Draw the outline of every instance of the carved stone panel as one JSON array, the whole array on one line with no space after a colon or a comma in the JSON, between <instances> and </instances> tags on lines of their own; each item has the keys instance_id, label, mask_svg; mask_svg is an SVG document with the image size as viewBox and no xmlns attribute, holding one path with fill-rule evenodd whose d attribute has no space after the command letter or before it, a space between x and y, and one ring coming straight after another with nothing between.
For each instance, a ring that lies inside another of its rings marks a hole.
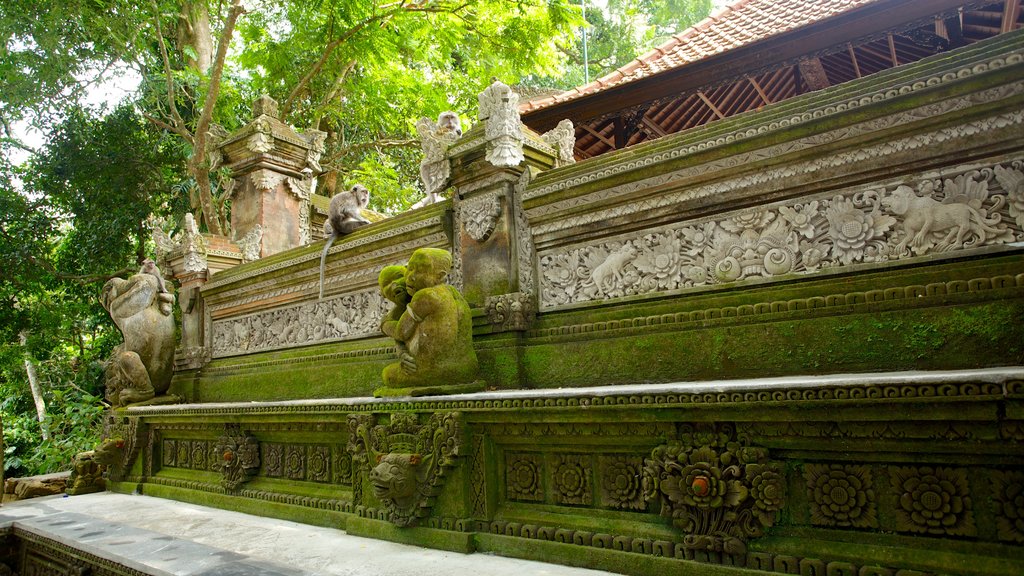
<instances>
[{"instance_id":1,"label":"carved stone panel","mask_svg":"<svg viewBox=\"0 0 1024 576\"><path fill-rule=\"evenodd\" d=\"M819 464L807 464L804 471L806 479L812 524L826 526L865 528L878 528L877 507L873 488L871 471L868 466L854 466Z\"/></svg>"},{"instance_id":2,"label":"carved stone panel","mask_svg":"<svg viewBox=\"0 0 1024 576\"><path fill-rule=\"evenodd\" d=\"M976 530L966 469L942 467L890 467L889 472L891 488L896 499L897 530L906 532L937 535L964 536L975 536Z\"/></svg>"},{"instance_id":3,"label":"carved stone panel","mask_svg":"<svg viewBox=\"0 0 1024 576\"><path fill-rule=\"evenodd\" d=\"M231 491L238 489L241 485L257 474L260 466L260 453L258 440L249 433L241 430L240 426L236 424L228 424L225 433L214 444L210 456L211 467L222 474L221 484L226 490Z\"/></svg>"},{"instance_id":4,"label":"carved stone panel","mask_svg":"<svg viewBox=\"0 0 1024 576\"><path fill-rule=\"evenodd\" d=\"M506 495L509 500L528 502L542 502L544 498L544 488L543 481L544 469L542 455L535 453L510 452L506 454Z\"/></svg>"}]
</instances>

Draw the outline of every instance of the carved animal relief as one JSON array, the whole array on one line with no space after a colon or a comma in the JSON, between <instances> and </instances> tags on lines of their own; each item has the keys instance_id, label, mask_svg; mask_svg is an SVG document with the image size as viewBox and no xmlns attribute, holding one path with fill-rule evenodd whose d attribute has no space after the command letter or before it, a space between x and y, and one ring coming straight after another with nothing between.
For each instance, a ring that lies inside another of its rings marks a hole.
<instances>
[{"instance_id":1,"label":"carved animal relief","mask_svg":"<svg viewBox=\"0 0 1024 576\"><path fill-rule=\"evenodd\" d=\"M797 203L752 208L712 220L682 223L641 235L549 252L540 257L541 307L774 277L790 274L806 274L858 264L879 263L1009 243L1024 239L1024 160L1003 165L970 170L949 178L926 178L914 185L881 186L827 197L810 198Z\"/></svg>"},{"instance_id":2,"label":"carved animal relief","mask_svg":"<svg viewBox=\"0 0 1024 576\"><path fill-rule=\"evenodd\" d=\"M461 412L434 413L425 424L419 424L415 414L395 413L387 424L376 425L373 416L349 415L349 452L362 473L366 474L375 496L382 504L391 522L402 527L415 525L419 519L428 515L434 499L441 491L447 470L455 466L458 458L465 449Z\"/></svg>"},{"instance_id":3,"label":"carved animal relief","mask_svg":"<svg viewBox=\"0 0 1024 576\"><path fill-rule=\"evenodd\" d=\"M682 544L689 549L708 550L736 555L746 553L746 539L763 535L763 530L774 524L777 512L784 506L786 494L786 483L781 463L768 461L767 449L751 446L737 438L730 425L695 425L685 430L680 441L672 441L654 449L644 465L644 496L649 501L661 501L661 515L671 518L674 525L685 533Z\"/></svg>"}]
</instances>

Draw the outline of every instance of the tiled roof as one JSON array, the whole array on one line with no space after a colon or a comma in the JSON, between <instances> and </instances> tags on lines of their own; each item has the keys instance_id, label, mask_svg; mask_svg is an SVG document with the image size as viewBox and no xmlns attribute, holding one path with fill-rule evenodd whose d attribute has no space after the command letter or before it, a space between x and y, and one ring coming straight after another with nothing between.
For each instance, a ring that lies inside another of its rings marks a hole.
<instances>
[{"instance_id":1,"label":"tiled roof","mask_svg":"<svg viewBox=\"0 0 1024 576\"><path fill-rule=\"evenodd\" d=\"M689 64L720 53L828 18L871 3L876 0L737 0L692 27L674 36L665 43L615 71L586 85L552 96L532 100L521 105L520 111L524 113L544 108Z\"/></svg>"}]
</instances>

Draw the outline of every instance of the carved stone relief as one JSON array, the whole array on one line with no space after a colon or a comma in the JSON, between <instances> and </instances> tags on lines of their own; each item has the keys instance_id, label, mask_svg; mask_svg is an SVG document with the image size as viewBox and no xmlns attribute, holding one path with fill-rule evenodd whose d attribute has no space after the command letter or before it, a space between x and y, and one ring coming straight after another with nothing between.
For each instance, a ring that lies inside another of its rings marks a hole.
<instances>
[{"instance_id":1,"label":"carved stone relief","mask_svg":"<svg viewBox=\"0 0 1024 576\"><path fill-rule=\"evenodd\" d=\"M544 307L609 298L796 274L805 274L857 264L880 263L1007 243L1024 239L1024 233L1010 209L1024 192L1016 178L1024 161L1013 161L1004 165L969 170L954 176L923 179L913 188L907 185L880 186L843 194L808 198L796 203L752 208L710 220L680 223L632 238L621 238L592 245L559 249L540 258L541 303Z\"/></svg>"},{"instance_id":2,"label":"carved stone relief","mask_svg":"<svg viewBox=\"0 0 1024 576\"><path fill-rule=\"evenodd\" d=\"M217 357L293 346L378 335L380 322L390 305L375 288L330 298L256 313L245 316L216 320L212 324L212 341L213 355Z\"/></svg>"},{"instance_id":3,"label":"carved stone relief","mask_svg":"<svg viewBox=\"0 0 1024 576\"><path fill-rule=\"evenodd\" d=\"M484 306L490 321L496 329L504 331L520 331L527 330L534 320L536 313L536 308L531 295L523 292L518 292L487 297Z\"/></svg>"},{"instance_id":4,"label":"carved stone relief","mask_svg":"<svg viewBox=\"0 0 1024 576\"><path fill-rule=\"evenodd\" d=\"M451 166L447 153L451 144L458 140L461 135L461 128L459 132L441 127L435 122L429 118L424 117L417 122L416 127L424 157L420 164L420 175L427 197L433 200L437 199L436 194L445 189L449 179Z\"/></svg>"},{"instance_id":5,"label":"carved stone relief","mask_svg":"<svg viewBox=\"0 0 1024 576\"><path fill-rule=\"evenodd\" d=\"M522 202L523 196L532 178L533 172L528 168L523 173L515 185L512 200L516 242L518 246L517 255L517 262L519 281L519 291L535 296L535 267L536 253L528 220Z\"/></svg>"},{"instance_id":6,"label":"carved stone relief","mask_svg":"<svg viewBox=\"0 0 1024 576\"><path fill-rule=\"evenodd\" d=\"M593 502L593 492L591 484L593 473L593 468L590 455L564 454L555 454L553 458L552 469L556 503L564 505L590 506Z\"/></svg>"},{"instance_id":7,"label":"carved stone relief","mask_svg":"<svg viewBox=\"0 0 1024 576\"><path fill-rule=\"evenodd\" d=\"M510 500L529 502L540 502L544 500L543 479L544 471L542 454L534 453L511 452L506 454L506 496Z\"/></svg>"},{"instance_id":8,"label":"carved stone relief","mask_svg":"<svg viewBox=\"0 0 1024 576\"><path fill-rule=\"evenodd\" d=\"M556 151L555 168L562 166L575 163L574 151L575 143L575 129L572 122L567 119L563 119L554 129L541 135L541 139Z\"/></svg>"},{"instance_id":9,"label":"carved stone relief","mask_svg":"<svg viewBox=\"0 0 1024 576\"><path fill-rule=\"evenodd\" d=\"M260 466L259 449L259 442L249 433L241 430L240 425L227 423L225 433L215 441L210 459L210 467L222 474L221 485L228 491L235 491L244 483L257 474Z\"/></svg>"},{"instance_id":10,"label":"carved stone relief","mask_svg":"<svg viewBox=\"0 0 1024 576\"><path fill-rule=\"evenodd\" d=\"M997 538L1001 540L1020 544L1024 543L1024 472L1018 471L992 471L993 490L992 507L996 516Z\"/></svg>"},{"instance_id":11,"label":"carved stone relief","mask_svg":"<svg viewBox=\"0 0 1024 576\"><path fill-rule=\"evenodd\" d=\"M377 499L382 503L390 521L399 526L412 526L428 515L435 499L443 486L447 470L455 466L458 458L466 448L461 412L434 413L424 424L420 424L414 413L394 413L387 424L374 425L374 417L366 415L349 415L349 439L348 450L357 466L367 475Z\"/></svg>"},{"instance_id":12,"label":"carved stone relief","mask_svg":"<svg viewBox=\"0 0 1024 576\"><path fill-rule=\"evenodd\" d=\"M889 472L891 487L897 500L895 508L897 529L901 531L934 535L971 536L976 535L971 499L966 469L941 467L890 467Z\"/></svg>"},{"instance_id":13,"label":"carved stone relief","mask_svg":"<svg viewBox=\"0 0 1024 576\"><path fill-rule=\"evenodd\" d=\"M786 495L786 485L782 463L769 461L767 449L751 446L737 439L731 425L695 425L685 426L680 441L671 441L654 449L644 465L644 496L649 501L661 501L661 515L671 518L674 525L684 533L683 545L687 548L737 554L746 553L746 539L763 535L763 530L774 525L777 512L784 506Z\"/></svg>"},{"instance_id":14,"label":"carved stone relief","mask_svg":"<svg viewBox=\"0 0 1024 576\"><path fill-rule=\"evenodd\" d=\"M235 240L242 252L244 262L251 262L259 259L261 255L263 232L262 226L257 224L246 234L241 239Z\"/></svg>"},{"instance_id":15,"label":"carved stone relief","mask_svg":"<svg viewBox=\"0 0 1024 576\"><path fill-rule=\"evenodd\" d=\"M646 503L644 499L642 478L643 474L643 458L624 455L619 456L602 456L600 466L601 476L600 487L601 501L602 505L617 509L639 511L646 509Z\"/></svg>"},{"instance_id":16,"label":"carved stone relief","mask_svg":"<svg viewBox=\"0 0 1024 576\"><path fill-rule=\"evenodd\" d=\"M310 243L312 241L311 230L311 206L310 199L312 192L312 179L301 179L289 177L287 180L288 188L300 201L298 212L299 224L299 242L303 245Z\"/></svg>"},{"instance_id":17,"label":"carved stone relief","mask_svg":"<svg viewBox=\"0 0 1024 576\"><path fill-rule=\"evenodd\" d=\"M805 471L812 525L863 528L878 528L877 509L870 467L856 465L852 466L820 464L806 464Z\"/></svg>"},{"instance_id":18,"label":"carved stone relief","mask_svg":"<svg viewBox=\"0 0 1024 576\"><path fill-rule=\"evenodd\" d=\"M461 202L461 220L466 231L475 241L481 243L487 240L494 231L502 212L502 204L499 195L489 195Z\"/></svg>"},{"instance_id":19,"label":"carved stone relief","mask_svg":"<svg viewBox=\"0 0 1024 576\"><path fill-rule=\"evenodd\" d=\"M500 82L496 81L479 95L479 120L485 123L485 134L487 141L486 160L496 167L512 167L517 166L524 161L522 126L518 109L519 97L511 88Z\"/></svg>"},{"instance_id":20,"label":"carved stone relief","mask_svg":"<svg viewBox=\"0 0 1024 576\"><path fill-rule=\"evenodd\" d=\"M316 175L324 171L319 163L319 161L325 150L325 142L327 137L327 133L322 131L310 129L304 132L301 136L307 143L309 147L307 151L306 160L307 169L310 171L311 175Z\"/></svg>"}]
</instances>

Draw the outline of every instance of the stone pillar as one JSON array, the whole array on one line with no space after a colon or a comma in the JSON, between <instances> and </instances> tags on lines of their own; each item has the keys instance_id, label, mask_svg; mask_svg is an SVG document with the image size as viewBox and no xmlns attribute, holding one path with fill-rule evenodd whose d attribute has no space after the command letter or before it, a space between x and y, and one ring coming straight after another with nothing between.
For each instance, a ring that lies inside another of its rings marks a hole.
<instances>
[{"instance_id":1,"label":"stone pillar","mask_svg":"<svg viewBox=\"0 0 1024 576\"><path fill-rule=\"evenodd\" d=\"M301 135L279 120L276 101L264 95L253 104L253 121L216 144L210 161L214 169L221 163L230 169L234 184L231 194L231 239L241 247L247 260L261 258L309 243L312 237L310 227L310 199L313 177L321 172L319 158L323 151L326 133L311 129Z\"/></svg>"},{"instance_id":2,"label":"stone pillar","mask_svg":"<svg viewBox=\"0 0 1024 576\"><path fill-rule=\"evenodd\" d=\"M518 109L518 96L506 85L496 81L480 95L479 122L448 150L447 155L451 163L451 183L453 187L454 233L453 250L455 259L452 282L460 288L471 306L486 308L495 331L525 330L532 320L536 306L536 287L533 243L520 198L533 175L564 162L562 150L566 143L551 140L553 132L540 137L521 124ZM570 162L572 145L569 141L568 146ZM569 139L573 136L570 124Z\"/></svg>"}]
</instances>

